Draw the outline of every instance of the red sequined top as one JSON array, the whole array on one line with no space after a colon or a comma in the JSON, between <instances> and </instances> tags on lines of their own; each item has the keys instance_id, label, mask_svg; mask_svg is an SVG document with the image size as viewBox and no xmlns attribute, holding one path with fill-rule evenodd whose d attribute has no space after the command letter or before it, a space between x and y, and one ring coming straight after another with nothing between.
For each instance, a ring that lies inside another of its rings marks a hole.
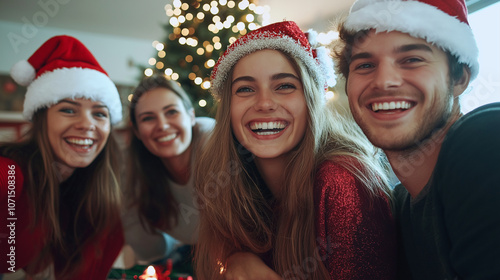
<instances>
[{"instance_id":1,"label":"red sequined top","mask_svg":"<svg viewBox=\"0 0 500 280\"><path fill-rule=\"evenodd\" d=\"M375 279L380 280L396 278L396 229L387 198L374 197L367 191L365 186L354 177L352 173L338 164L330 161L325 161L320 167L316 175L314 190L314 196L316 216L316 227L318 238L318 245L321 258L328 271L332 280Z\"/></svg>"}]
</instances>

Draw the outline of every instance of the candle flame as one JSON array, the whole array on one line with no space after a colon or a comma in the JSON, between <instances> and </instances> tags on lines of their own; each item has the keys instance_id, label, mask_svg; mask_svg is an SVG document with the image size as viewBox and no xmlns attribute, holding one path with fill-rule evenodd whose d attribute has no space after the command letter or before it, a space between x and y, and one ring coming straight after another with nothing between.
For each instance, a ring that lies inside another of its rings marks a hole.
<instances>
[{"instance_id":1,"label":"candle flame","mask_svg":"<svg viewBox=\"0 0 500 280\"><path fill-rule=\"evenodd\" d=\"M146 272L147 276L155 276L156 272L153 266L148 266L146 270Z\"/></svg>"}]
</instances>

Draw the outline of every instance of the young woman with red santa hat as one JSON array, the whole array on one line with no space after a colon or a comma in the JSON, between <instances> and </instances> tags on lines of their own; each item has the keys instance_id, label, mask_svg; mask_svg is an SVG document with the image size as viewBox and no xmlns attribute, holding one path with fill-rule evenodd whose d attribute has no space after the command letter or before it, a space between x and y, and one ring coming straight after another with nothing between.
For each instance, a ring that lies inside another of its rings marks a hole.
<instances>
[{"instance_id":1,"label":"young woman with red santa hat","mask_svg":"<svg viewBox=\"0 0 500 280\"><path fill-rule=\"evenodd\" d=\"M0 221L12 224L12 228L2 227L1 231L3 238L0 243L0 272L8 273L23 269L29 277L48 279L105 279L123 244L123 236L120 218L120 194L118 182L118 146L113 137L112 126L122 120L121 102L116 87L87 48L77 39L67 36L56 36L45 42L28 60L17 63L11 70L11 75L18 83L28 86L24 106L23 116L32 122L32 128L20 142L3 144L0 149Z\"/></svg>"},{"instance_id":2,"label":"young woman with red santa hat","mask_svg":"<svg viewBox=\"0 0 500 280\"><path fill-rule=\"evenodd\" d=\"M247 34L233 43L218 61L212 73L212 91L218 101L215 129L200 157L195 179L200 202L200 227L195 259L197 280L231 279L395 279L395 225L391 215L388 200L388 185L380 163L373 148L353 121L325 110L325 87L333 76L333 64L322 48L315 48L312 31L307 37L294 22L285 21L263 27Z\"/></svg>"}]
</instances>

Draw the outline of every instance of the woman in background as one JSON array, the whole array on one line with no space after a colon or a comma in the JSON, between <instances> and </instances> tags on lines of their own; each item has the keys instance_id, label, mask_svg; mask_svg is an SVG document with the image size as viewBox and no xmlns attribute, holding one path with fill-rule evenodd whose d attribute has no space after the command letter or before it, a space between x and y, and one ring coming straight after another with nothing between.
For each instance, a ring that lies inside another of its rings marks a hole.
<instances>
[{"instance_id":1,"label":"woman in background","mask_svg":"<svg viewBox=\"0 0 500 280\"><path fill-rule=\"evenodd\" d=\"M281 22L260 28L242 37L232 44L219 60L212 73L212 91L219 101L214 132L201 155L196 180L201 209L200 232L195 258L197 279L310 279L393 279L395 274L395 229L388 202L389 189L383 169L372 147L352 120L335 115L325 109L324 96L327 74L333 72L333 65L321 48L313 49L306 36L294 22Z\"/></svg>"},{"instance_id":2,"label":"woman in background","mask_svg":"<svg viewBox=\"0 0 500 280\"><path fill-rule=\"evenodd\" d=\"M164 258L171 253L178 243L192 245L196 243L198 238L197 230L199 215L194 196L194 187L192 171L198 155L214 125L214 120L206 117L195 117L193 106L188 96L177 83L161 75L155 75L143 79L134 92L130 107L131 135L127 193L127 208L123 216L126 240L134 250L137 259L145 264Z\"/></svg>"},{"instance_id":3,"label":"woman in background","mask_svg":"<svg viewBox=\"0 0 500 280\"><path fill-rule=\"evenodd\" d=\"M24 103L24 116L32 122L31 130L22 142L2 144L0 148L0 194L1 220L12 223L12 228L2 227L1 234L10 238L0 241L0 272L9 273L22 268L28 276L37 279L106 279L113 263L122 248L124 240L120 219L120 191L117 179L119 162L116 157L119 153L110 125L122 121L121 102L115 86L87 48L76 39L68 36L56 36L45 42L28 60L17 63L11 70L12 78L22 85L29 85Z\"/></svg>"}]
</instances>

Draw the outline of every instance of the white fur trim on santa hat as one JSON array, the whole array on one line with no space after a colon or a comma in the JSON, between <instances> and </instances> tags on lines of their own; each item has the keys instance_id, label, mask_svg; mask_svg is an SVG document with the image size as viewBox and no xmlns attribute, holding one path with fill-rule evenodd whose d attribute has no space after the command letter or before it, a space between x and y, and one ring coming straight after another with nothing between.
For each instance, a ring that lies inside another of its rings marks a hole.
<instances>
[{"instance_id":1,"label":"white fur trim on santa hat","mask_svg":"<svg viewBox=\"0 0 500 280\"><path fill-rule=\"evenodd\" d=\"M18 84L23 86L27 86L33 81L36 76L36 72L33 66L26 60L21 60L14 64L10 70L11 76Z\"/></svg>"},{"instance_id":2,"label":"white fur trim on santa hat","mask_svg":"<svg viewBox=\"0 0 500 280\"><path fill-rule=\"evenodd\" d=\"M417 1L358 1L354 4L348 17L345 23L345 27L348 31L355 32L363 30L375 29L378 32L383 32L398 31L409 34L414 37L424 39L428 42L434 44L456 56L460 62L468 65L471 70L471 80L477 77L479 71L478 54L478 48L470 26L464 23L433 6Z\"/></svg>"},{"instance_id":3,"label":"white fur trim on santa hat","mask_svg":"<svg viewBox=\"0 0 500 280\"><path fill-rule=\"evenodd\" d=\"M307 51L296 41L289 37L284 36L280 37L270 37L269 34L264 33L254 37L240 45L225 55L219 63L216 74L212 82L212 93L216 96L220 95L220 90L229 73L231 68L243 57L259 50L267 49L280 50L291 55L293 57L302 61L310 71L312 77L319 85L326 85L326 78L324 74L321 70L316 59L314 59L311 53Z\"/></svg>"},{"instance_id":4,"label":"white fur trim on santa hat","mask_svg":"<svg viewBox=\"0 0 500 280\"><path fill-rule=\"evenodd\" d=\"M107 75L95 70L87 68L60 68L43 74L32 82L27 89L24 105L23 116L29 120L31 120L34 113L39 109L51 106L66 98L72 99L79 98L85 98L101 102L108 107L111 117L111 123L116 124L122 120L122 107L120 97L116 87Z\"/></svg>"}]
</instances>

